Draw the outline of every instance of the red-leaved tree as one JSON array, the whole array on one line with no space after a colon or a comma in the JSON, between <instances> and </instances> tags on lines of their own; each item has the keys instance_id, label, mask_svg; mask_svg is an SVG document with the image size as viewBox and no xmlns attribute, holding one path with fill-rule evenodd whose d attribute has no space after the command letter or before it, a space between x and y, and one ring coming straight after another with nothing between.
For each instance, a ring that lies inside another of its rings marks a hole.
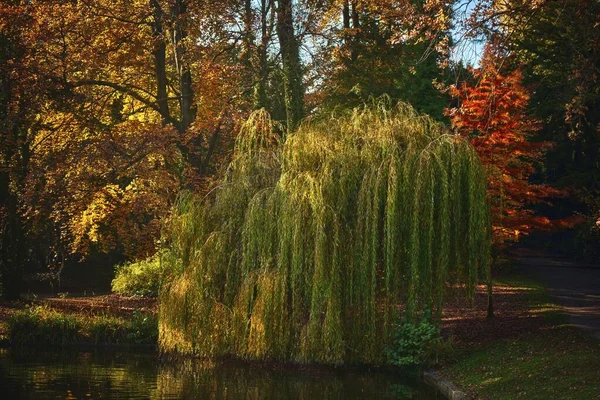
<instances>
[{"instance_id":1,"label":"red-leaved tree","mask_svg":"<svg viewBox=\"0 0 600 400\"><path fill-rule=\"evenodd\" d=\"M494 263L500 250L508 243L518 241L520 237L534 230L549 230L568 223L569 221L551 221L547 217L534 214L532 205L548 202L549 198L561 195L561 191L546 185L533 183L531 178L535 170L535 163L541 160L550 143L535 141L533 136L540 127L540 123L526 114L530 94L522 83L522 73L518 69L506 72L502 71L498 67L502 58L497 53L492 45L487 45L480 68L471 71L474 77L474 86L465 82L461 86L451 88L451 94L459 100L459 107L446 110L454 127L462 135L468 138L478 153L488 173L488 191L491 205L494 252ZM493 317L492 285L491 278L488 282L488 317Z\"/></svg>"},{"instance_id":2,"label":"red-leaved tree","mask_svg":"<svg viewBox=\"0 0 600 400\"><path fill-rule=\"evenodd\" d=\"M531 177L535 170L535 163L543 158L545 150L549 148L549 143L532 140L532 136L540 127L539 122L528 116L526 111L529 100L528 90L523 86L521 70L502 72L497 66L500 60L492 46L487 46L481 63L481 67L472 71L476 85L466 84L451 89L451 94L459 100L459 107L445 110L454 127L464 136L468 138L477 151L488 172L489 192L492 211L493 238L495 247L499 248L509 242L514 242L534 229L547 229L555 225L548 218L534 214L531 205L547 202L549 198L560 195L560 191L546 185L532 183Z\"/></svg>"}]
</instances>

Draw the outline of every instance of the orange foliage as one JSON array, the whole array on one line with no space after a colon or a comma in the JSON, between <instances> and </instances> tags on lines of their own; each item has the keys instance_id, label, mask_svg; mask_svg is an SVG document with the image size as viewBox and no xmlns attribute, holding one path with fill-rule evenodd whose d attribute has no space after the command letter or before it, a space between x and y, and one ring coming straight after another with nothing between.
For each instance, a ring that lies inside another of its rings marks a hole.
<instances>
[{"instance_id":1,"label":"orange foliage","mask_svg":"<svg viewBox=\"0 0 600 400\"><path fill-rule=\"evenodd\" d=\"M535 215L530 206L535 204L546 203L550 197L562 195L561 191L546 185L536 184L530 180L535 170L535 163L541 160L550 143L535 141L532 137L540 127L539 122L528 116L526 112L529 99L528 91L522 84L522 73L518 70L503 73L496 65L499 59L495 56L493 48L488 45L479 69L471 70L477 85L463 84L459 87L451 87L451 94L461 102L459 107L445 110L454 127L464 136L468 138L476 149L488 171L489 192L493 216L494 243L499 246L508 241L517 241L521 235L527 234L534 229L548 229L567 222L561 221L556 224L544 216Z\"/></svg>"},{"instance_id":2,"label":"orange foliage","mask_svg":"<svg viewBox=\"0 0 600 400\"><path fill-rule=\"evenodd\" d=\"M169 210L178 192L183 188L201 191L203 183L214 169L215 160L226 159L229 150L222 147L229 143L240 113L233 111L239 104L240 71L224 50L230 45L226 40L216 41L227 8L214 2L203 6L192 2L178 2L189 6L176 13L172 0L88 0L77 2L49 0L40 2L0 2L0 32L12 31L20 46L19 58L7 61L14 93L19 89L25 95L12 98L14 105L36 95L36 107L27 107L27 137L14 146L27 149L27 164L23 169L23 179L15 189L30 233L47 241L46 246L60 248L66 253L84 256L94 251L107 252L116 250L130 258L144 257L154 252L160 232L160 221ZM182 65L189 70L193 105L183 110ZM165 99L160 97L156 51L163 43ZM173 34L177 29L179 42L175 44ZM191 121L184 121L184 115L193 117ZM187 27L187 38L180 33ZM166 110L159 105L166 101Z\"/></svg>"}]
</instances>

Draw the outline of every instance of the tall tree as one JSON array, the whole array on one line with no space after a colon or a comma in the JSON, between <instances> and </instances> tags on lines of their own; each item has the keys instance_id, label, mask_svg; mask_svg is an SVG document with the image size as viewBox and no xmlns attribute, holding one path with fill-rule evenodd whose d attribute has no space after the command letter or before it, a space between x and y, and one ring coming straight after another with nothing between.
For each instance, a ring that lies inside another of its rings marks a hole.
<instances>
[{"instance_id":1,"label":"tall tree","mask_svg":"<svg viewBox=\"0 0 600 400\"><path fill-rule=\"evenodd\" d=\"M548 218L536 215L530 205L544 202L549 198L559 194L559 191L546 185L532 183L530 179L535 170L535 163L539 163L550 144L546 142L535 141L534 136L540 127L539 122L527 114L527 108L530 97L529 93L522 83L522 72L517 69L506 72L501 71L497 65L500 59L492 46L488 45L481 63L481 67L472 71L476 82L472 84L465 83L453 89L452 94L459 100L459 107L447 110L453 125L462 135L470 139L488 170L489 193L492 207L494 242L498 247L510 241L515 241L535 228L543 228L549 224Z\"/></svg>"},{"instance_id":2,"label":"tall tree","mask_svg":"<svg viewBox=\"0 0 600 400\"><path fill-rule=\"evenodd\" d=\"M21 272L25 256L24 230L23 223L19 210L18 190L21 188L28 162L28 143L24 118L26 103L27 99L19 86L19 82L10 65L13 62L19 62L21 57L16 32L8 32L3 29L0 38L0 141L1 145L0 164L0 275L1 281L0 292L4 298L12 300L20 296Z\"/></svg>"},{"instance_id":3,"label":"tall tree","mask_svg":"<svg viewBox=\"0 0 600 400\"><path fill-rule=\"evenodd\" d=\"M31 53L25 44L29 40L42 40L39 30L35 29L35 18L31 16L19 1L4 2L0 7L0 280L0 294L7 299L16 299L20 296L23 268L30 255L27 239L27 230L26 219L22 212L23 193L25 189L27 175L30 169L33 137L39 128L40 120L35 117L47 99L46 94L55 88L51 81L42 79L29 72Z\"/></svg>"},{"instance_id":4,"label":"tall tree","mask_svg":"<svg viewBox=\"0 0 600 400\"><path fill-rule=\"evenodd\" d=\"M539 122L527 115L527 108L530 97L528 92L522 84L522 72L517 69L505 72L501 71L498 66L503 57L492 44L488 44L479 68L473 72L476 83L472 85L464 83L458 88L454 88L450 91L459 101L459 107L447 111L453 125L461 134L469 139L477 151L488 173L488 190L492 211L492 237L495 248L492 264L495 264L498 253L507 243L516 241L533 230L551 227L551 221L546 217L535 214L530 205L547 202L550 197L558 195L559 191L548 186L531 182L531 178L535 171L535 164L541 161L550 143L533 141L533 136L540 128ZM492 282L488 280L488 317L493 317Z\"/></svg>"},{"instance_id":5,"label":"tall tree","mask_svg":"<svg viewBox=\"0 0 600 400\"><path fill-rule=\"evenodd\" d=\"M538 135L545 140L553 141L555 145L547 154L543 176L546 181L560 187L571 187L576 195L562 201L555 206L556 213L565 214L576 210L585 216L586 222L578 229L577 238L570 239L573 244L564 249L570 253L596 260L600 255L600 237L596 222L600 216L600 126L600 28L600 2L587 0L568 1L549 1L528 21L526 33L516 35L508 46L515 57L515 62L523 66L526 83L537 89L532 94L530 106L531 112L545 124Z\"/></svg>"},{"instance_id":6,"label":"tall tree","mask_svg":"<svg viewBox=\"0 0 600 400\"><path fill-rule=\"evenodd\" d=\"M393 99L407 101L419 110L439 119L443 119L443 108L448 105L449 97L438 90L437 83L445 80L445 56L440 47L447 39L447 32L443 30L436 30L439 26L424 28L425 21L433 21L429 16L431 10L425 9L421 1L386 2L373 0L360 2L352 1L334 2L332 8L338 12L326 14L322 19L329 20L327 33L332 39L330 45L325 47L323 57L330 60L321 83L325 96L325 102L333 106L344 105L357 105L372 97L387 95Z\"/></svg>"},{"instance_id":7,"label":"tall tree","mask_svg":"<svg viewBox=\"0 0 600 400\"><path fill-rule=\"evenodd\" d=\"M304 96L303 73L300 57L300 44L294 30L294 21L293 4L292 0L277 0L277 31L282 59L283 71L283 78L288 131L293 130L304 116Z\"/></svg>"},{"instance_id":8,"label":"tall tree","mask_svg":"<svg viewBox=\"0 0 600 400\"><path fill-rule=\"evenodd\" d=\"M85 0L80 2L45 1L0 3L0 24L2 28L2 108L2 180L3 223L2 248L6 255L4 265L21 272L25 263L23 256L15 263L15 243L30 252L60 251L76 258L88 254L115 251L130 258L143 257L154 251L162 220L180 188L186 187L200 191L217 158L226 155L218 143L228 143L227 136L240 112L230 110L236 103L239 84L232 38L224 31L232 24L228 9L213 3L202 5L186 1L171 2L156 0L123 1ZM21 232L26 231L29 242L23 243Z\"/></svg>"},{"instance_id":9,"label":"tall tree","mask_svg":"<svg viewBox=\"0 0 600 400\"><path fill-rule=\"evenodd\" d=\"M586 216L587 221L578 239L572 239L574 246L564 249L572 253L584 253L593 258L599 257L598 244L597 222L600 200L600 134L600 93L598 81L600 76L600 2L593 0L565 0L515 1L502 0L492 2L478 1L473 13L462 21L463 28L468 36L493 37L495 42L511 56L505 60L506 68L522 68L524 84L533 88L529 105L530 112L543 124L538 134L541 140L554 142L554 146L547 152L544 168L539 174L544 181L561 188L570 188L575 195L555 203L552 211L558 217L569 215L574 210ZM567 242L561 239L561 246Z\"/></svg>"},{"instance_id":10,"label":"tall tree","mask_svg":"<svg viewBox=\"0 0 600 400\"><path fill-rule=\"evenodd\" d=\"M275 14L276 8L273 0L260 0L258 3L251 0L243 0L243 18L244 26L243 39L244 47L242 55L242 64L246 70L246 74L247 80L251 82L251 104L253 109L258 109L263 108L270 109L271 100L268 95L268 89L270 78L270 70L273 68L272 63L272 55L269 54L269 47L272 43L275 23Z\"/></svg>"}]
</instances>

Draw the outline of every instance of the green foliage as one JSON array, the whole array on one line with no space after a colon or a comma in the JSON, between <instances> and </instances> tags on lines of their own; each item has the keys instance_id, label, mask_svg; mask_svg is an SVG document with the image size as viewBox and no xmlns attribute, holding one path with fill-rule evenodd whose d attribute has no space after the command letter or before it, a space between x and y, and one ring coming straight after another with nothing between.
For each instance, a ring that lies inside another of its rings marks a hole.
<instances>
[{"instance_id":1,"label":"green foliage","mask_svg":"<svg viewBox=\"0 0 600 400\"><path fill-rule=\"evenodd\" d=\"M159 288L162 270L159 256L155 255L143 260L136 262L124 264L116 267L116 274L111 285L113 292L123 295L130 296L150 296L157 297Z\"/></svg>"},{"instance_id":2,"label":"green foliage","mask_svg":"<svg viewBox=\"0 0 600 400\"><path fill-rule=\"evenodd\" d=\"M432 354L432 351L442 343L439 325L431 321L431 316L426 316L417 322L412 322L405 318L401 320L400 325L395 329L393 342L391 347L386 351L389 364L401 367L422 366L429 360L428 356Z\"/></svg>"},{"instance_id":3,"label":"green foliage","mask_svg":"<svg viewBox=\"0 0 600 400\"><path fill-rule=\"evenodd\" d=\"M127 340L132 343L141 344L156 345L158 338L158 322L156 314L149 314L135 311L132 318L129 322L129 327L127 335Z\"/></svg>"},{"instance_id":4,"label":"green foliage","mask_svg":"<svg viewBox=\"0 0 600 400\"><path fill-rule=\"evenodd\" d=\"M439 121L444 120L443 111L450 104L450 98L435 87L434 81L445 82L451 74L437 63L441 55L433 49L431 40L415 39L395 43L394 37L398 32L385 25L376 14L372 15L365 13L361 18L360 29L354 29L334 59L336 66L329 77L323 83L325 95L323 107L352 106L361 104L372 96L376 97L384 95L409 103L417 110L426 114ZM331 59L331 53L326 56Z\"/></svg>"},{"instance_id":5,"label":"green foliage","mask_svg":"<svg viewBox=\"0 0 600 400\"><path fill-rule=\"evenodd\" d=\"M530 114L544 123L536 140L552 142L552 146L547 152L543 166L539 166L537 179L556 187L569 189L568 196L562 199L553 201L553 207L550 211L558 217L567 217L576 213L585 218L584 223L575 229L544 239L544 245L555 251L559 250L566 255L593 262L600 258L600 233L595 225L599 217L600 193L600 76L597 72L600 65L600 34L597 17L600 13L600 2L592 0L579 0L566 2L549 1L528 19L525 25L518 21L521 32L517 35L511 34L510 53L515 56L508 59L512 67L523 69L525 86L536 88L531 93ZM548 208L542 205L536 211L550 215Z\"/></svg>"},{"instance_id":6,"label":"green foliage","mask_svg":"<svg viewBox=\"0 0 600 400\"><path fill-rule=\"evenodd\" d=\"M159 298L159 341L162 351L176 351L204 356L235 355L251 359L272 359L301 362L385 364L385 348L391 345L398 304L405 303L408 318L412 321L425 310L440 318L447 282L460 284L472 295L479 274L488 272L490 247L490 226L484 174L477 155L467 142L403 103L394 108L383 101L338 115L324 116L305 123L282 144L272 132L270 118L263 110L252 115L239 134L234 158L221 184L202 200L184 194L169 222L164 244L164 279Z\"/></svg>"},{"instance_id":7,"label":"green foliage","mask_svg":"<svg viewBox=\"0 0 600 400\"><path fill-rule=\"evenodd\" d=\"M34 306L14 313L7 321L9 342L14 345L55 345L60 346L76 344L95 345L118 344L155 344L157 337L157 321L156 316L137 313L129 321L122 318L108 315L80 315L63 313L52 309L46 306Z\"/></svg>"}]
</instances>

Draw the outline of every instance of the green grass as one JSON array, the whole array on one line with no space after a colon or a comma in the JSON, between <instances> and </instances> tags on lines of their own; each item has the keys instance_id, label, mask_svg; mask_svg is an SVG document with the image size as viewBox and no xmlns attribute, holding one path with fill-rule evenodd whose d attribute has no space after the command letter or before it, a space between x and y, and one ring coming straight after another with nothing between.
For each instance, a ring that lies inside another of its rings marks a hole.
<instances>
[{"instance_id":1,"label":"green grass","mask_svg":"<svg viewBox=\"0 0 600 400\"><path fill-rule=\"evenodd\" d=\"M536 313L542 312L548 323L546 327L514 339L500 341L484 348L470 348L464 349L453 364L445 368L441 371L460 387L474 392L481 399L593 399L600 398L600 341L565 324L566 316L551 300L542 284L517 275L507 278L501 278L497 283L527 289L527 310Z\"/></svg>"},{"instance_id":2,"label":"green grass","mask_svg":"<svg viewBox=\"0 0 600 400\"><path fill-rule=\"evenodd\" d=\"M559 326L550 329L541 336L537 334L529 334L518 339L501 342L489 348L472 352L444 371L458 386L474 390L480 398L489 399L589 399L598 398L600 391L600 347L598 341L569 327Z\"/></svg>"},{"instance_id":3,"label":"green grass","mask_svg":"<svg viewBox=\"0 0 600 400\"><path fill-rule=\"evenodd\" d=\"M563 311L561 307L554 303L547 291L545 286L540 282L528 276L523 275L520 271L512 271L512 272L494 280L493 284L506 286L524 289L526 293L527 305L526 310L533 313L540 313L550 325L558 325L567 323L568 317Z\"/></svg>"},{"instance_id":4,"label":"green grass","mask_svg":"<svg viewBox=\"0 0 600 400\"><path fill-rule=\"evenodd\" d=\"M8 339L11 345L52 345L56 346L77 345L156 345L158 333L156 316L147 314L139 313L134 314L132 318L126 319L109 315L92 315L63 313L52 309L46 306L34 306L16 312L7 320L8 332Z\"/></svg>"}]
</instances>

